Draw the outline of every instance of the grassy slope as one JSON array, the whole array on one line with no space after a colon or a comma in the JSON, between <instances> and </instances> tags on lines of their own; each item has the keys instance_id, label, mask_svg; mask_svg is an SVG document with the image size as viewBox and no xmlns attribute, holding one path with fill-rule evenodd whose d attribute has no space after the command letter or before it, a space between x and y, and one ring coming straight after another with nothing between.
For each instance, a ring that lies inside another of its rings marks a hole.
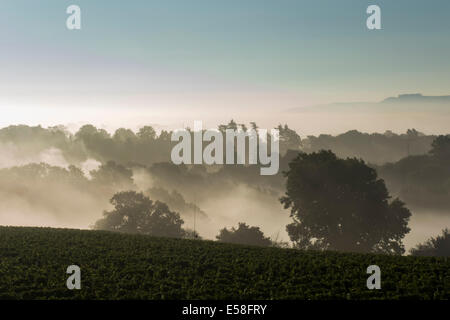
<instances>
[{"instance_id":1,"label":"grassy slope","mask_svg":"<svg viewBox=\"0 0 450 320\"><path fill-rule=\"evenodd\" d=\"M41 228L0 227L0 299L17 298L33 299L62 298L113 299L129 298L139 299L342 299L403 298L450 298L450 258L424 258L326 252L305 252L289 249L263 248L215 243L217 242L154 238L149 236L129 235L107 232ZM366 286L366 267L372 264L380 266L382 273L382 290L368 290ZM81 266L82 289L70 291L66 287L66 267L73 264Z\"/></svg>"}]
</instances>

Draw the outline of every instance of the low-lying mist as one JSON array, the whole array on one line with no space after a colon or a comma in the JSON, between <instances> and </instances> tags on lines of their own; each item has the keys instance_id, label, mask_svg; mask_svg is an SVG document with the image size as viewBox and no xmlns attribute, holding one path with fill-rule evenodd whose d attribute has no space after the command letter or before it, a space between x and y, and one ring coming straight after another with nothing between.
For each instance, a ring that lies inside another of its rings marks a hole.
<instances>
[{"instance_id":1,"label":"low-lying mist","mask_svg":"<svg viewBox=\"0 0 450 320\"><path fill-rule=\"evenodd\" d=\"M127 188L112 188L95 185L90 176L81 170L75 173L71 173L67 162L65 167L51 166L42 164L29 164L0 170L0 225L61 227L89 229L101 216L103 211L111 208L109 200L115 192ZM285 226L289 221L289 213L282 208L277 196L242 184L236 184L232 187L225 183L223 187L193 194L187 193L185 200L187 204L195 205L198 209L191 209L180 212L185 228L197 230L204 239L214 239L221 228L234 226L241 222L259 226L265 234L279 240L289 240L285 231ZM133 176L135 184L128 187L150 195L149 190L162 185L155 182L155 178L147 171L142 169L135 169ZM177 191L171 182L166 182L165 186L169 192ZM168 200L150 197L154 200Z\"/></svg>"},{"instance_id":2,"label":"low-lying mist","mask_svg":"<svg viewBox=\"0 0 450 320\"><path fill-rule=\"evenodd\" d=\"M431 237L435 237L436 235L440 234L443 229L450 226L450 209L446 211L444 210L439 211L430 209L416 208L418 209L413 208L411 209L412 215L409 224L411 231L405 237L403 242L407 250L408 250L414 247L419 243L423 243Z\"/></svg>"},{"instance_id":3,"label":"low-lying mist","mask_svg":"<svg viewBox=\"0 0 450 320\"><path fill-rule=\"evenodd\" d=\"M184 221L183 228L197 231L202 238L214 240L221 229L236 226L240 222L259 227L266 236L278 241L289 241L285 226L291 222L290 212L284 209L279 199L285 192L285 179L282 172L288 169L288 163L301 151L310 153L323 149L331 149L342 158L352 156L361 157L369 163L379 163L375 167L381 178L385 179L391 194L405 200L412 213L409 225L411 230L404 240L407 250L433 236L450 225L450 212L446 208L449 183L446 166L429 154L435 136L427 136L411 129L405 134L397 135L390 132L383 134L365 134L354 131L337 136L324 135L303 139L293 130L284 125L280 130L282 156L280 160L280 172L274 176L260 176L258 166L197 166L173 165L167 157L170 153L170 132L163 131L158 134L150 127L143 127L136 133L127 129L121 129L112 134L92 126L84 126L74 136L60 128L50 128L19 126L11 126L0 130L0 225L59 227L89 229L102 217L104 211L112 208L109 201L115 193L125 190L133 190L142 192L151 199L167 203L170 209L179 213ZM226 127L241 126L232 121Z\"/></svg>"},{"instance_id":4,"label":"low-lying mist","mask_svg":"<svg viewBox=\"0 0 450 320\"><path fill-rule=\"evenodd\" d=\"M85 174L78 182L67 169L53 166L32 164L25 166L0 170L0 225L59 227L89 229L102 216L102 211L112 209L109 200L113 194L123 188L112 189L103 187L94 189L95 185L88 186L82 183L93 183ZM260 189L241 183L231 185L228 181L220 188L208 189L203 192L187 192L182 195L185 209L180 211L186 229L195 229L202 238L214 240L220 229L235 226L240 222L260 227L263 232L274 240L289 241L285 228L291 221L288 211L284 209L278 200L281 194ZM437 234L446 226L450 225L450 215L448 211L434 211L429 209L411 208L413 214L409 224L411 231L403 240L407 250ZM158 182L159 178L153 177L146 169L135 169L133 173L134 183L130 188L146 193L154 200L168 200L151 197L149 190L163 186L168 193L176 191L174 184L168 181L164 184ZM187 208L186 204L195 205Z\"/></svg>"},{"instance_id":5,"label":"low-lying mist","mask_svg":"<svg viewBox=\"0 0 450 320\"><path fill-rule=\"evenodd\" d=\"M279 240L288 241L288 236L284 227L290 222L289 212L283 208L278 200L281 194L261 190L242 183L233 183L228 179L224 179L222 184L218 183L213 186L201 188L196 187L192 189L169 179L162 181L147 171L149 170L135 169L133 177L139 190L146 191L155 187L162 187L168 190L174 190L181 191L186 201L199 207L206 215L193 212L189 214L180 213L185 223L184 228L195 229L204 239L214 239L221 228L235 226L241 221L251 225L259 226L266 235Z\"/></svg>"}]
</instances>

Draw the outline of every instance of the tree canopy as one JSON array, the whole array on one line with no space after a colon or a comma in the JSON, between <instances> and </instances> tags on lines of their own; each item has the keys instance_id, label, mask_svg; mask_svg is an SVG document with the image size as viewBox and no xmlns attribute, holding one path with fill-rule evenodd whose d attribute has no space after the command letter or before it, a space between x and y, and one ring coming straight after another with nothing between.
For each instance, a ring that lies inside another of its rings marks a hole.
<instances>
[{"instance_id":1,"label":"tree canopy","mask_svg":"<svg viewBox=\"0 0 450 320\"><path fill-rule=\"evenodd\" d=\"M218 241L223 242L231 243L252 245L261 246L269 246L273 243L269 238L265 237L263 233L259 227L252 226L252 227L244 223L239 223L237 228L233 227L229 230L226 228L222 229L216 237Z\"/></svg>"},{"instance_id":2,"label":"tree canopy","mask_svg":"<svg viewBox=\"0 0 450 320\"><path fill-rule=\"evenodd\" d=\"M287 190L285 196L280 199L286 208L291 208L291 217L295 221L287 226L287 231L291 239L297 247L304 249L327 249L344 251L367 252L381 252L393 254L400 254L405 251L401 240L410 230L407 225L411 213L398 198L389 202L390 197L383 180L379 179L375 170L369 167L361 160L354 158L340 159L329 150L311 154L301 153L289 164L289 169L285 174L287 178Z\"/></svg>"},{"instance_id":3,"label":"tree canopy","mask_svg":"<svg viewBox=\"0 0 450 320\"><path fill-rule=\"evenodd\" d=\"M141 193L133 191L124 191L115 194L110 201L114 207L113 211L104 211L104 217L96 222L95 229L144 234L156 236L180 238L184 236L184 230L182 229L183 221L178 213L171 211L165 203L158 201L152 201Z\"/></svg>"},{"instance_id":4,"label":"tree canopy","mask_svg":"<svg viewBox=\"0 0 450 320\"><path fill-rule=\"evenodd\" d=\"M441 135L436 138L432 143L432 148L429 152L439 160L446 161L450 158L450 135L445 136Z\"/></svg>"},{"instance_id":5,"label":"tree canopy","mask_svg":"<svg viewBox=\"0 0 450 320\"><path fill-rule=\"evenodd\" d=\"M392 192L398 195L411 206L426 208L433 208L447 210L450 205L450 135L446 136L441 135L432 141L432 148L428 154L411 156L405 158L395 163L389 163L377 168L378 173L384 178L389 189Z\"/></svg>"}]
</instances>

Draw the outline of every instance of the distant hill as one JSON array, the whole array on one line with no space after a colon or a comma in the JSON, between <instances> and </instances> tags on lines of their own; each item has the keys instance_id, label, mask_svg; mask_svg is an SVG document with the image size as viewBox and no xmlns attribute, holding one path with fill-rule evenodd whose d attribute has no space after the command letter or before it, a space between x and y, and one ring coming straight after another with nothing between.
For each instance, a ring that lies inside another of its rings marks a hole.
<instances>
[{"instance_id":1,"label":"distant hill","mask_svg":"<svg viewBox=\"0 0 450 320\"><path fill-rule=\"evenodd\" d=\"M44 228L0 227L0 299L250 299L450 299L450 259L307 251L290 249L268 248L226 244L209 241L188 240L157 238L100 231L88 231ZM382 270L382 290L367 290L367 266L377 264ZM74 264L81 268L81 290L70 290L66 289L67 267Z\"/></svg>"},{"instance_id":2,"label":"distant hill","mask_svg":"<svg viewBox=\"0 0 450 320\"><path fill-rule=\"evenodd\" d=\"M343 112L347 111L360 112L382 112L386 113L403 111L404 112L427 112L450 113L450 95L442 96L425 96L419 93L414 94L402 94L396 97L389 97L379 102L343 102L295 108L288 110L290 112Z\"/></svg>"},{"instance_id":3,"label":"distant hill","mask_svg":"<svg viewBox=\"0 0 450 320\"><path fill-rule=\"evenodd\" d=\"M387 98L380 103L442 103L449 104L450 106L450 95L444 96L425 96L419 93L417 94L403 94L396 97L391 97Z\"/></svg>"}]
</instances>

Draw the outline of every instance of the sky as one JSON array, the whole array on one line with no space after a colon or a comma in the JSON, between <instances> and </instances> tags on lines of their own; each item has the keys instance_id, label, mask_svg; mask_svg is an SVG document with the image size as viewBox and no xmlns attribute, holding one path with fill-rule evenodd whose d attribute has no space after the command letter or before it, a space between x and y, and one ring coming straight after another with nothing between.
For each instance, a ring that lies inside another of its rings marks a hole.
<instances>
[{"instance_id":1,"label":"sky","mask_svg":"<svg viewBox=\"0 0 450 320\"><path fill-rule=\"evenodd\" d=\"M23 123L48 125L63 124L75 126L89 122L105 127L135 127L150 123L160 127L192 125L194 118L211 124L233 118L243 121L257 120L268 126L281 122L298 122L291 125L306 132L322 131L333 132L348 129L356 120L343 124L337 120L323 121L321 116L305 120L295 119L284 111L298 107L337 102L376 101L406 93L421 93L427 95L450 95L450 2L446 0L371 0L276 0L136 0L128 1L106 0L1 0L0 5L0 126ZM382 30L368 30L366 26L366 9L371 3L381 7ZM66 25L66 8L73 3L81 7L81 30L67 30ZM372 121L366 119L358 129L369 131L383 131L382 120ZM397 126L401 131L413 122Z\"/></svg>"}]
</instances>

